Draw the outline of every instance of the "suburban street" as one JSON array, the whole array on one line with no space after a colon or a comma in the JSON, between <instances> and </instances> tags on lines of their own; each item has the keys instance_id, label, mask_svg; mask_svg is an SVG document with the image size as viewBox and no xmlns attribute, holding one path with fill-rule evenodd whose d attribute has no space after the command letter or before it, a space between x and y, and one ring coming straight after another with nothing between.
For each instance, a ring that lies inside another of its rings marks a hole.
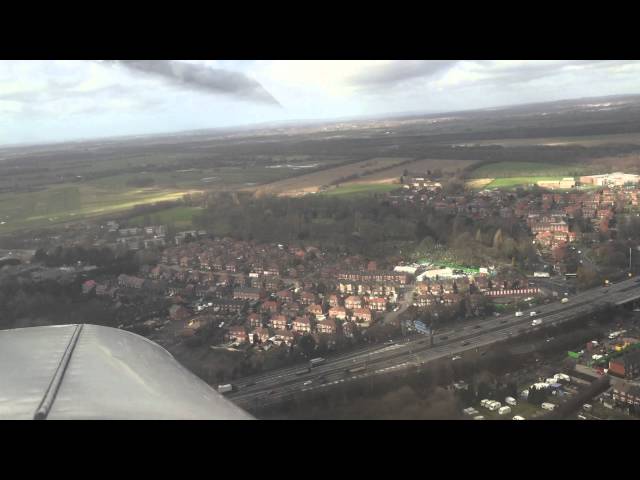
<instances>
[{"instance_id":1,"label":"suburban street","mask_svg":"<svg viewBox=\"0 0 640 480\"><path fill-rule=\"evenodd\" d=\"M593 312L609 304L621 305L640 298L640 279L634 278L606 287L597 287L572 296L566 305L559 302L536 307L536 317L531 317L528 310L520 318L513 315L490 318L452 330L439 332L434 338L434 345L430 346L429 337L421 337L402 342L366 347L350 353L327 359L325 363L303 373L304 365L275 370L264 374L243 378L234 384L238 390L228 395L234 402L244 407L276 403L294 393L323 389L342 383L413 367L418 367L436 359L461 355L466 351L486 346L542 327L567 321ZM541 319L541 326L531 326L532 318ZM352 373L348 369L363 367Z\"/></svg>"}]
</instances>

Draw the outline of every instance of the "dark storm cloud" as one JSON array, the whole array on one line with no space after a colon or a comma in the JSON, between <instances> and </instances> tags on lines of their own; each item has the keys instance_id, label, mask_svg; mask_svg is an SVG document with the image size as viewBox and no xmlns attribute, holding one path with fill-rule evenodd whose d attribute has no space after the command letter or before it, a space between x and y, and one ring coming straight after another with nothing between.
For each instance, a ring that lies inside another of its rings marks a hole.
<instances>
[{"instance_id":1,"label":"dark storm cloud","mask_svg":"<svg viewBox=\"0 0 640 480\"><path fill-rule=\"evenodd\" d=\"M351 83L357 86L368 88L393 87L408 80L430 77L445 71L454 66L459 61L451 60L418 60L416 61L394 61L386 64L368 67L360 73L354 76L350 79Z\"/></svg>"},{"instance_id":2,"label":"dark storm cloud","mask_svg":"<svg viewBox=\"0 0 640 480\"><path fill-rule=\"evenodd\" d=\"M172 83L194 90L237 97L244 100L272 105L281 107L281 105L261 84L242 73L181 62L165 60L120 60L108 62L119 64L134 72L139 72L162 78Z\"/></svg>"}]
</instances>

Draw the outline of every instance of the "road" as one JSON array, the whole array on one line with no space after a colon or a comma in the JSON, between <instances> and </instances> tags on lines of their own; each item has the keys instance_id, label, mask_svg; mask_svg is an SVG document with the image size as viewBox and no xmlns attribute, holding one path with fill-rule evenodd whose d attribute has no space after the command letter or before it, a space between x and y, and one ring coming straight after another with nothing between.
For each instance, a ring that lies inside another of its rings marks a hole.
<instances>
[{"instance_id":1,"label":"road","mask_svg":"<svg viewBox=\"0 0 640 480\"><path fill-rule=\"evenodd\" d=\"M572 296L567 304L557 302L537 307L535 318L541 320L542 326L532 326L528 310L523 316L507 315L497 318L493 317L437 334L434 338L434 344L430 347L428 336L391 344L370 346L330 358L323 364L315 367L309 372L300 373L305 367L300 365L272 371L262 374L244 378L234 383L238 390L228 395L232 401L246 408L276 403L298 392L322 390L342 383L413 367L419 367L434 360L462 354L466 351L486 346L549 325L557 324L589 314L609 304L620 304L640 298L640 278L634 278L606 287L598 287ZM367 367L355 373L346 372L351 367Z\"/></svg>"},{"instance_id":2,"label":"road","mask_svg":"<svg viewBox=\"0 0 640 480\"><path fill-rule=\"evenodd\" d=\"M383 321L386 323L395 323L400 315L406 311L413 303L413 297L415 290L415 285L412 285L407 288L402 298L398 303L398 310L396 311L390 312L385 315Z\"/></svg>"}]
</instances>

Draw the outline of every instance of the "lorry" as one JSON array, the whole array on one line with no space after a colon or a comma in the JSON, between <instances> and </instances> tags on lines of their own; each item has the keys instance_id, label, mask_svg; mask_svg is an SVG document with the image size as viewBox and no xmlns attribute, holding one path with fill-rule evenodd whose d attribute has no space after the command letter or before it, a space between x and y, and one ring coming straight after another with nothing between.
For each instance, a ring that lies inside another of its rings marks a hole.
<instances>
[{"instance_id":1,"label":"lorry","mask_svg":"<svg viewBox=\"0 0 640 480\"><path fill-rule=\"evenodd\" d=\"M321 357L317 357L310 360L310 366L313 367L323 364L326 360L325 359Z\"/></svg>"},{"instance_id":2,"label":"lorry","mask_svg":"<svg viewBox=\"0 0 640 480\"><path fill-rule=\"evenodd\" d=\"M532 311L529 313L530 317L533 317L537 315L537 312L533 311Z\"/></svg>"},{"instance_id":3,"label":"lorry","mask_svg":"<svg viewBox=\"0 0 640 480\"><path fill-rule=\"evenodd\" d=\"M232 392L234 388L232 384L226 384L222 385L219 385L217 389L218 392L222 394Z\"/></svg>"},{"instance_id":4,"label":"lorry","mask_svg":"<svg viewBox=\"0 0 640 480\"><path fill-rule=\"evenodd\" d=\"M534 319L531 324L531 326L536 326L541 324L542 322L542 320L538 319Z\"/></svg>"},{"instance_id":5,"label":"lorry","mask_svg":"<svg viewBox=\"0 0 640 480\"><path fill-rule=\"evenodd\" d=\"M346 369L346 373L357 373L363 371L365 371L367 367L365 365L361 365L361 366L354 367Z\"/></svg>"},{"instance_id":6,"label":"lorry","mask_svg":"<svg viewBox=\"0 0 640 480\"><path fill-rule=\"evenodd\" d=\"M523 316L523 312L521 311L516 311L515 314L516 317L520 317Z\"/></svg>"}]
</instances>

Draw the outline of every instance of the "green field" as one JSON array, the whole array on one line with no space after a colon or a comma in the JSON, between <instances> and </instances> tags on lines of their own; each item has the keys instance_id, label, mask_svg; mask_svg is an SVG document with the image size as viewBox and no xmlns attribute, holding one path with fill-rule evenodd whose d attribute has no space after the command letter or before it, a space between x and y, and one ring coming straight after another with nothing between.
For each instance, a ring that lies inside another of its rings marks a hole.
<instances>
[{"instance_id":1,"label":"green field","mask_svg":"<svg viewBox=\"0 0 640 480\"><path fill-rule=\"evenodd\" d=\"M0 195L0 234L28 228L39 228L126 210L138 205L164 201L177 200L190 191L161 188L101 188L87 184L80 185L64 185L52 187L41 191L25 193Z\"/></svg>"},{"instance_id":2,"label":"green field","mask_svg":"<svg viewBox=\"0 0 640 480\"><path fill-rule=\"evenodd\" d=\"M181 206L167 209L159 212L146 215L142 215L134 217L128 220L128 224L132 226L165 225L171 225L179 229L189 229L192 225L192 220L195 215L203 211L201 207L193 207Z\"/></svg>"},{"instance_id":3,"label":"green field","mask_svg":"<svg viewBox=\"0 0 640 480\"><path fill-rule=\"evenodd\" d=\"M355 195L363 195L375 193L383 193L398 189L402 185L394 184L385 184L379 183L369 184L364 183L360 184L349 184L344 186L340 186L322 193L323 195L332 196Z\"/></svg>"},{"instance_id":4,"label":"green field","mask_svg":"<svg viewBox=\"0 0 640 480\"><path fill-rule=\"evenodd\" d=\"M472 171L470 175L471 178L488 178L501 179L529 177L537 178L542 180L546 177L565 177L593 173L594 167L583 165L560 165L549 163L527 162L499 162L484 165ZM534 183L532 179L530 183Z\"/></svg>"}]
</instances>

